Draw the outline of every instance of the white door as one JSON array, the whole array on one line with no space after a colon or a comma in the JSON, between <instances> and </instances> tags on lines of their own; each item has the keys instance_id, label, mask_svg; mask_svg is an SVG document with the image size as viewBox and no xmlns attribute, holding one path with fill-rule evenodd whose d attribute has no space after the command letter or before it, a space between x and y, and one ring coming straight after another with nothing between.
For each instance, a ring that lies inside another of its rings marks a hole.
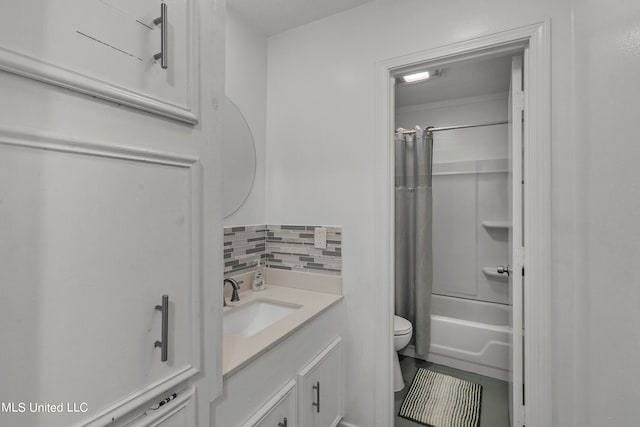
<instances>
[{"instance_id":1,"label":"white door","mask_svg":"<svg viewBox=\"0 0 640 427\"><path fill-rule=\"evenodd\" d=\"M333 351L328 356L319 368L317 385L321 387L316 397L321 402L321 407L316 412L315 427L333 427L337 425L341 419L343 414L342 407L343 403L342 384L343 377L341 371L341 351Z\"/></svg>"},{"instance_id":2,"label":"white door","mask_svg":"<svg viewBox=\"0 0 640 427\"><path fill-rule=\"evenodd\" d=\"M208 425L208 378L221 378L215 369L220 352L207 353L207 377L202 376L202 337L221 343L221 329L210 320L221 320L221 290L220 232L222 228L221 187L216 174L219 162L221 112L215 106L224 100L222 72L224 42L212 36L222 12L207 0L177 2L183 5L197 3L202 15L198 35L209 44L193 52L201 63L202 117L196 126L88 96L72 82L62 90L59 79L43 84L41 75L58 72L50 64L65 64L80 84L94 78L129 91L121 84L123 65L113 60L81 66L96 54L96 45L60 41L59 37L77 34L81 22L118 39L128 30L105 14L103 23L94 15L81 19L87 3L112 10L126 6L127 2L107 0L84 2L33 0L7 5L1 13L0 68L11 72L0 71L0 343L0 402L7 402L0 413L0 425L39 427L43 426L104 425L188 381L197 388L198 425ZM18 73L7 52L20 52L34 60L41 74ZM136 74L136 83L149 88L158 82L159 70L149 67L148 74ZM162 314L155 306L162 305L163 295L168 295L168 318L163 330ZM178 78L181 63L170 63L164 78ZM184 100L158 92L159 96L179 104ZM156 341L167 347L166 361ZM159 2L149 16L159 14ZM171 79L163 89L171 90Z\"/></svg>"},{"instance_id":3,"label":"white door","mask_svg":"<svg viewBox=\"0 0 640 427\"><path fill-rule=\"evenodd\" d=\"M299 392L299 425L307 427L335 427L343 417L342 356L341 338L337 338L328 346L298 374Z\"/></svg>"},{"instance_id":4,"label":"white door","mask_svg":"<svg viewBox=\"0 0 640 427\"><path fill-rule=\"evenodd\" d=\"M509 301L511 305L510 326L512 327L511 350L509 359L510 377L509 387L510 391L510 419L512 427L519 427L524 425L524 420L523 343L523 289L524 273L523 258L524 252L523 229L523 200L522 195L524 187L523 176L523 134L524 102L523 55L517 55L512 58L512 71L509 101L509 145L508 149L509 167L509 217L511 224L509 231L509 264L505 269L505 274L509 274Z\"/></svg>"}]
</instances>

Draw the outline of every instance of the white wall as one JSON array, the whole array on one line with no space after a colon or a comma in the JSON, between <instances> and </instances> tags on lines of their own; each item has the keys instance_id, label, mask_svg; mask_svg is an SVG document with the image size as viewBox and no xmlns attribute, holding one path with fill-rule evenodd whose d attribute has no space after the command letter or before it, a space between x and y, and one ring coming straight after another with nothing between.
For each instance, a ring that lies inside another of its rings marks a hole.
<instances>
[{"instance_id":1,"label":"white wall","mask_svg":"<svg viewBox=\"0 0 640 427\"><path fill-rule=\"evenodd\" d=\"M585 425L622 426L638 425L640 388L640 286L637 268L640 257L640 228L638 221L640 210L640 147L638 143L638 113L640 109L640 84L637 79L640 68L640 3L636 1L604 1L584 0L575 4L575 113L576 120L574 184L576 199L574 219L576 223L576 284L574 304L578 313L574 326L579 336L575 350L577 358L585 359L580 375L585 380L576 399L585 405Z\"/></svg>"},{"instance_id":2,"label":"white wall","mask_svg":"<svg viewBox=\"0 0 640 427\"><path fill-rule=\"evenodd\" d=\"M265 224L265 152L266 130L266 104L267 90L266 86L267 46L266 36L250 25L231 8L227 8L226 30L225 95L239 108L248 124L253 136L256 150L256 176L251 193L240 209L224 220L224 226L255 224ZM231 182L233 177L228 177Z\"/></svg>"},{"instance_id":3,"label":"white wall","mask_svg":"<svg viewBox=\"0 0 640 427\"><path fill-rule=\"evenodd\" d=\"M267 223L330 223L343 225L343 287L348 308L347 355L347 421L363 427L373 425L374 401L372 373L376 348L374 322L377 299L372 293L375 265L373 210L376 190L373 147L375 116L375 64L380 61L551 18L552 50L552 316L553 426L634 426L638 418L640 339L639 323L640 287L633 270L639 260L637 215L640 207L637 134L638 88L640 3L620 0L609 2L590 0L575 3L575 22L572 2L551 0L520 2L497 0L438 3L415 0L380 0L286 32L269 40L268 67L268 90Z\"/></svg>"}]
</instances>

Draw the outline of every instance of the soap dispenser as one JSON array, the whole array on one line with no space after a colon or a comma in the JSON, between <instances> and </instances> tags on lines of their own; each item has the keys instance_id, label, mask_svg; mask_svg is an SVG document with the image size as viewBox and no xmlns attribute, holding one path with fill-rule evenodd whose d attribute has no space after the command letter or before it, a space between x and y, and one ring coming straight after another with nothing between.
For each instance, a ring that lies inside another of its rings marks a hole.
<instances>
[{"instance_id":1,"label":"soap dispenser","mask_svg":"<svg viewBox=\"0 0 640 427\"><path fill-rule=\"evenodd\" d=\"M252 288L255 291L260 291L265 289L265 286L263 274L263 269L260 260L258 260L258 265L257 265L254 278Z\"/></svg>"}]
</instances>

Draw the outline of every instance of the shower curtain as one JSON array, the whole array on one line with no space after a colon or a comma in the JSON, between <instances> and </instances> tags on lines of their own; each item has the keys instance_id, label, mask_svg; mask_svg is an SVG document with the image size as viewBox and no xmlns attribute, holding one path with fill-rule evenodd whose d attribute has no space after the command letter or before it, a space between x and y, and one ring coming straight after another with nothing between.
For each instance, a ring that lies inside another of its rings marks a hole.
<instances>
[{"instance_id":1,"label":"shower curtain","mask_svg":"<svg viewBox=\"0 0 640 427\"><path fill-rule=\"evenodd\" d=\"M432 137L423 129L416 127L415 134L403 134L404 129L398 129L395 136L395 314L409 320L413 326L413 337L416 353L423 356L428 353L430 342L432 277L432 192L431 186L433 142Z\"/></svg>"}]
</instances>

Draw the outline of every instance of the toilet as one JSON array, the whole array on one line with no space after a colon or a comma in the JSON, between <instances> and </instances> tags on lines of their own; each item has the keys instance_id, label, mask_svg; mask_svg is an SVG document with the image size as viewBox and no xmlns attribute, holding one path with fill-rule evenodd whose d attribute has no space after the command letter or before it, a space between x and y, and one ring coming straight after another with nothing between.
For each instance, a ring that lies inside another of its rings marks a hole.
<instances>
[{"instance_id":1,"label":"toilet","mask_svg":"<svg viewBox=\"0 0 640 427\"><path fill-rule=\"evenodd\" d=\"M397 392L403 389L405 386L401 371L397 352L401 350L409 344L412 336L412 324L406 319L394 314L394 391Z\"/></svg>"}]
</instances>

